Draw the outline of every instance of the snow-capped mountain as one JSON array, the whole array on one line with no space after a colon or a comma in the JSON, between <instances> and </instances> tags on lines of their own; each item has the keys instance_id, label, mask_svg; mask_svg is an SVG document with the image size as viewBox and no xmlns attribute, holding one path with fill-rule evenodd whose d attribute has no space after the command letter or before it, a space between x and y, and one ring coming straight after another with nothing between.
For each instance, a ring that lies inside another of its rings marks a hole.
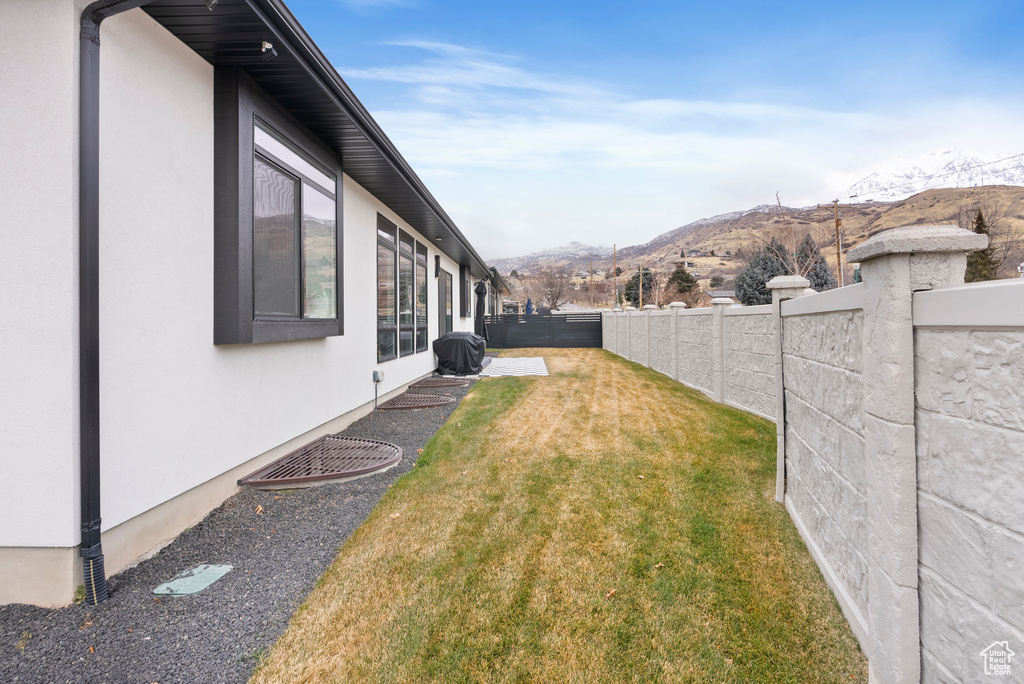
<instances>
[{"instance_id":1,"label":"snow-capped mountain","mask_svg":"<svg viewBox=\"0 0 1024 684\"><path fill-rule=\"evenodd\" d=\"M839 200L845 203L856 203L870 201L900 201L926 189L941 188L965 188L986 185L1024 185L1024 154L1003 154L985 155L952 149L934 152L919 158L911 159L898 156L886 160L872 173L848 189Z\"/></svg>"},{"instance_id":2,"label":"snow-capped mountain","mask_svg":"<svg viewBox=\"0 0 1024 684\"><path fill-rule=\"evenodd\" d=\"M596 259L611 256L613 249L609 247L588 245L574 241L562 246L548 249L521 256L488 260L488 263L502 273L507 273L513 270L534 269L540 262L576 262L591 257Z\"/></svg>"}]
</instances>

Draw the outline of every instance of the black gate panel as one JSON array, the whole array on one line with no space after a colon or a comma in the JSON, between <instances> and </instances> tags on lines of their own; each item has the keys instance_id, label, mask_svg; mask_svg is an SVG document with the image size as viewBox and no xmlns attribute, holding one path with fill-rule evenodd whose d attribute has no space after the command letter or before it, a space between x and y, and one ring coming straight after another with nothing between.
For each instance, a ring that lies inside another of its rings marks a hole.
<instances>
[{"instance_id":1,"label":"black gate panel","mask_svg":"<svg viewBox=\"0 0 1024 684\"><path fill-rule=\"evenodd\" d=\"M488 316L486 322L489 346L500 348L535 347L576 348L602 348L602 319L600 313L572 313L570 314L532 315L505 314Z\"/></svg>"}]
</instances>

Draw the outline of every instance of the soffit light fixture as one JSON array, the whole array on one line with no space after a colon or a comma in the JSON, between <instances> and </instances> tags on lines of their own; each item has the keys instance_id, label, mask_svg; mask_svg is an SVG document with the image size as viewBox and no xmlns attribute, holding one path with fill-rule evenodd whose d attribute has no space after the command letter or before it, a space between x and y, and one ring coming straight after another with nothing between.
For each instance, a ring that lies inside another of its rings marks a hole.
<instances>
[{"instance_id":1,"label":"soffit light fixture","mask_svg":"<svg viewBox=\"0 0 1024 684\"><path fill-rule=\"evenodd\" d=\"M278 56L278 54L272 43L271 43L266 40L262 41L261 51L263 55L263 60L268 61Z\"/></svg>"}]
</instances>

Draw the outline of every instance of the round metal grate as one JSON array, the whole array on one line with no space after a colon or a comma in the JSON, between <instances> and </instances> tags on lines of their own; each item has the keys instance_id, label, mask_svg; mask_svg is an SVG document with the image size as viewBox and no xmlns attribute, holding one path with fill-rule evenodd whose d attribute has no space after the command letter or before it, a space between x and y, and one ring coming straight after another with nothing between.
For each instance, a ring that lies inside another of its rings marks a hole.
<instances>
[{"instance_id":1,"label":"round metal grate","mask_svg":"<svg viewBox=\"0 0 1024 684\"><path fill-rule=\"evenodd\" d=\"M401 448L393 444L374 440L351 438L328 435L298 449L240 480L239 484L260 487L291 485L333 479L359 476L385 469L399 462L403 456Z\"/></svg>"},{"instance_id":2,"label":"round metal grate","mask_svg":"<svg viewBox=\"0 0 1024 684\"><path fill-rule=\"evenodd\" d=\"M398 410L422 408L436 407L456 402L455 396L426 393L409 393L407 392L380 405L378 409L385 410Z\"/></svg>"},{"instance_id":3,"label":"round metal grate","mask_svg":"<svg viewBox=\"0 0 1024 684\"><path fill-rule=\"evenodd\" d=\"M429 377L410 385L410 388L418 389L427 388L454 387L463 387L469 384L468 380L450 377Z\"/></svg>"}]
</instances>

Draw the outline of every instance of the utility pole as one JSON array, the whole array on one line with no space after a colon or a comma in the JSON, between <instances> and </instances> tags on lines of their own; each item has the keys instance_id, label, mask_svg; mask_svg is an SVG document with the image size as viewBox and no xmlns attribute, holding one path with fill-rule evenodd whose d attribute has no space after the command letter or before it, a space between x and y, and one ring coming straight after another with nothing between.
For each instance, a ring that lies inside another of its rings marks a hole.
<instances>
[{"instance_id":1,"label":"utility pole","mask_svg":"<svg viewBox=\"0 0 1024 684\"><path fill-rule=\"evenodd\" d=\"M594 296L593 285L593 257L591 254L589 260L590 264L588 274L588 295L587 299L591 304L592 307L595 302Z\"/></svg>"},{"instance_id":2,"label":"utility pole","mask_svg":"<svg viewBox=\"0 0 1024 684\"><path fill-rule=\"evenodd\" d=\"M840 287L844 286L844 281L842 260L841 251L841 234L840 236L841 221L838 210L838 201L837 198L834 202L834 215L836 235L836 245L837 267L839 278Z\"/></svg>"}]
</instances>

